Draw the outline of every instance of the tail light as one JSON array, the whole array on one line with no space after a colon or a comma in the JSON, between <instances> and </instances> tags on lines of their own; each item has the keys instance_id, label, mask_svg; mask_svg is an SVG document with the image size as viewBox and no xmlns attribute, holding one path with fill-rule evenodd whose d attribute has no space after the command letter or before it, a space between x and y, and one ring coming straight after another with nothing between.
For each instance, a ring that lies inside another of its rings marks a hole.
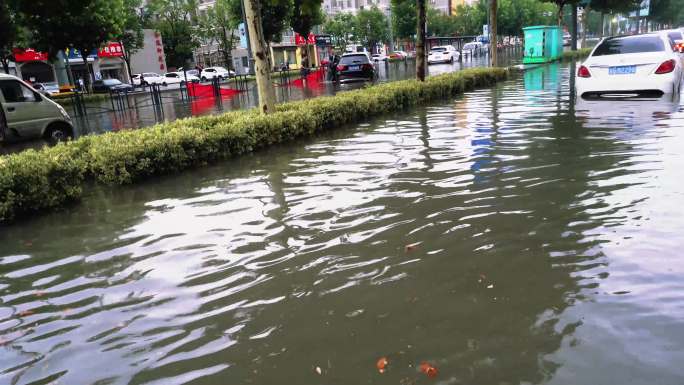
<instances>
[{"instance_id":1,"label":"tail light","mask_svg":"<svg viewBox=\"0 0 684 385\"><path fill-rule=\"evenodd\" d=\"M579 77L586 78L590 78L591 76L591 75L587 67L583 65L579 67L577 75Z\"/></svg>"},{"instance_id":2,"label":"tail light","mask_svg":"<svg viewBox=\"0 0 684 385\"><path fill-rule=\"evenodd\" d=\"M363 70L368 70L373 68L374 67L370 64L365 64L362 66Z\"/></svg>"},{"instance_id":3,"label":"tail light","mask_svg":"<svg viewBox=\"0 0 684 385\"><path fill-rule=\"evenodd\" d=\"M347 70L348 67L345 65L338 65L337 68L338 71L343 71Z\"/></svg>"},{"instance_id":4,"label":"tail light","mask_svg":"<svg viewBox=\"0 0 684 385\"><path fill-rule=\"evenodd\" d=\"M671 59L664 62L659 66L655 72L657 74L665 74L673 72L676 66L676 63L674 59Z\"/></svg>"}]
</instances>

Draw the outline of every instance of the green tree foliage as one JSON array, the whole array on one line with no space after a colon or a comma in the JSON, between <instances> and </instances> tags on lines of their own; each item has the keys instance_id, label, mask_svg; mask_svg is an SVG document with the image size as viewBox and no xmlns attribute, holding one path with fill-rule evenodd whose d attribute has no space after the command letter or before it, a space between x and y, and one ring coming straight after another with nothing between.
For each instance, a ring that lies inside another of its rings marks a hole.
<instances>
[{"instance_id":1,"label":"green tree foliage","mask_svg":"<svg viewBox=\"0 0 684 385\"><path fill-rule=\"evenodd\" d=\"M144 47L144 41L143 26L145 22L145 16L143 12L140 12L142 5L142 0L122 0L121 15L123 22L123 27L113 39L120 42L124 47L124 54L123 58L126 62L130 77L131 66L130 65L131 56Z\"/></svg>"},{"instance_id":2,"label":"green tree foliage","mask_svg":"<svg viewBox=\"0 0 684 385\"><path fill-rule=\"evenodd\" d=\"M53 59L59 51L68 48L78 49L82 56L84 64L90 71L90 77L85 78L86 88L90 85L93 75L91 67L87 65L87 57L89 53L120 34L124 27L122 17L122 2L106 0L83 0L79 1L67 0L34 0L30 1L17 1L18 9L23 15L25 22L25 27L30 30L30 43L34 48L47 52Z\"/></svg>"},{"instance_id":3,"label":"green tree foliage","mask_svg":"<svg viewBox=\"0 0 684 385\"><path fill-rule=\"evenodd\" d=\"M684 5L681 1L675 0L651 0L650 7L649 19L655 22L665 24L674 27L684 24Z\"/></svg>"},{"instance_id":4,"label":"green tree foliage","mask_svg":"<svg viewBox=\"0 0 684 385\"><path fill-rule=\"evenodd\" d=\"M167 65L178 67L184 66L186 61L192 58L193 52L199 45L199 35L198 31L195 27L198 21L196 16L197 4L197 0L151 0L147 6L147 11L151 16L152 20L151 25L162 35Z\"/></svg>"},{"instance_id":5,"label":"green tree foliage","mask_svg":"<svg viewBox=\"0 0 684 385\"><path fill-rule=\"evenodd\" d=\"M291 0L262 0L260 13L261 15L264 37L268 44L281 41L283 31L288 27L292 10Z\"/></svg>"},{"instance_id":6,"label":"green tree foliage","mask_svg":"<svg viewBox=\"0 0 684 385\"><path fill-rule=\"evenodd\" d=\"M355 31L356 21L354 15L347 13L338 13L333 17L326 20L323 26L324 33L330 34L333 44L338 47L343 48L353 39Z\"/></svg>"},{"instance_id":7,"label":"green tree foliage","mask_svg":"<svg viewBox=\"0 0 684 385\"><path fill-rule=\"evenodd\" d=\"M480 2L471 6L467 5L459 5L456 10L453 16L453 23L456 28L456 35L479 35L482 31L482 26L487 23L487 10L484 2Z\"/></svg>"},{"instance_id":8,"label":"green tree foliage","mask_svg":"<svg viewBox=\"0 0 684 385\"><path fill-rule=\"evenodd\" d=\"M393 33L395 38L405 40L414 40L416 32L417 18L416 0L391 0L390 6L391 12L391 18Z\"/></svg>"},{"instance_id":9,"label":"green tree foliage","mask_svg":"<svg viewBox=\"0 0 684 385\"><path fill-rule=\"evenodd\" d=\"M20 16L17 11L15 5L5 0L0 0L0 62L2 65L4 72L9 73L9 61L12 60L12 48L21 47L24 39L27 36L21 26Z\"/></svg>"},{"instance_id":10,"label":"green tree foliage","mask_svg":"<svg viewBox=\"0 0 684 385\"><path fill-rule=\"evenodd\" d=\"M321 0L292 0L292 11L290 15L290 26L294 32L298 33L302 36L308 36L314 26L323 24L325 17L321 8Z\"/></svg>"},{"instance_id":11,"label":"green tree foliage","mask_svg":"<svg viewBox=\"0 0 684 385\"><path fill-rule=\"evenodd\" d=\"M356 20L355 36L358 41L365 46L368 47L370 52L373 53L376 44L389 41L390 32L387 19L383 12L375 6L371 7L373 8L361 10L357 13Z\"/></svg>"},{"instance_id":12,"label":"green tree foliage","mask_svg":"<svg viewBox=\"0 0 684 385\"><path fill-rule=\"evenodd\" d=\"M225 63L230 70L233 66L232 61L232 53L236 39L235 30L242 21L241 8L241 0L217 0L214 7L208 9L206 14L200 17L200 24L201 37L205 39L207 43L217 42Z\"/></svg>"}]
</instances>

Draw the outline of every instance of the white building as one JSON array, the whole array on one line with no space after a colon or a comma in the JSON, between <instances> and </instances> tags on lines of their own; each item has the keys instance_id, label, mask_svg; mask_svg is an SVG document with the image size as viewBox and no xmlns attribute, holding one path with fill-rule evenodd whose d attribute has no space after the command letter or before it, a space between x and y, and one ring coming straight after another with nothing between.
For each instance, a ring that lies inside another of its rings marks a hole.
<instances>
[{"instance_id":1,"label":"white building","mask_svg":"<svg viewBox=\"0 0 684 385\"><path fill-rule=\"evenodd\" d=\"M323 11L328 15L333 16L339 13L349 13L356 14L359 10L368 9L375 6L382 10L387 14L390 8L390 0L323 0Z\"/></svg>"}]
</instances>

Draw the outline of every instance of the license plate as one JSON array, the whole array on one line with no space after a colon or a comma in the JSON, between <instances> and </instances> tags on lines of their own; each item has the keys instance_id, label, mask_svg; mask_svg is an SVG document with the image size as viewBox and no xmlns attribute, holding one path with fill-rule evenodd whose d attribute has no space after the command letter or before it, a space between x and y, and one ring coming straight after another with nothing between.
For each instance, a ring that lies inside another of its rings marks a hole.
<instances>
[{"instance_id":1,"label":"license plate","mask_svg":"<svg viewBox=\"0 0 684 385\"><path fill-rule=\"evenodd\" d=\"M350 66L349 69L351 71L356 71L360 70L360 66Z\"/></svg>"},{"instance_id":2,"label":"license plate","mask_svg":"<svg viewBox=\"0 0 684 385\"><path fill-rule=\"evenodd\" d=\"M635 74L636 70L636 66L632 65L633 66L623 66L609 67L609 75L616 75L631 74Z\"/></svg>"}]
</instances>

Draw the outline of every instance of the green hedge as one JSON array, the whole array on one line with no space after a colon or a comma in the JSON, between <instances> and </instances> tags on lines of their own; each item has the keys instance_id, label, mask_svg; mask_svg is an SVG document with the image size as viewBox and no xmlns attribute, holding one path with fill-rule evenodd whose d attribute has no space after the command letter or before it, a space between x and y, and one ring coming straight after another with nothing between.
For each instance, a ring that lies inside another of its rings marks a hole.
<instances>
[{"instance_id":1,"label":"green hedge","mask_svg":"<svg viewBox=\"0 0 684 385\"><path fill-rule=\"evenodd\" d=\"M80 199L84 183L91 181L112 185L133 183L155 175L174 173L187 168L227 158L345 124L359 121L391 111L399 110L453 96L478 86L486 86L508 77L509 70L501 68L477 68L428 78L424 83L411 80L393 82L329 96L277 105L276 112L267 116L259 114L256 109L235 111L213 116L189 118L141 129L79 138L78 140L39 150L29 150L16 154L0 157L0 222L6 222L26 213L55 207Z\"/></svg>"},{"instance_id":2,"label":"green hedge","mask_svg":"<svg viewBox=\"0 0 684 385\"><path fill-rule=\"evenodd\" d=\"M591 52L593 48L583 48L575 51L564 51L562 55L562 60L570 60L583 58L588 57Z\"/></svg>"}]
</instances>

